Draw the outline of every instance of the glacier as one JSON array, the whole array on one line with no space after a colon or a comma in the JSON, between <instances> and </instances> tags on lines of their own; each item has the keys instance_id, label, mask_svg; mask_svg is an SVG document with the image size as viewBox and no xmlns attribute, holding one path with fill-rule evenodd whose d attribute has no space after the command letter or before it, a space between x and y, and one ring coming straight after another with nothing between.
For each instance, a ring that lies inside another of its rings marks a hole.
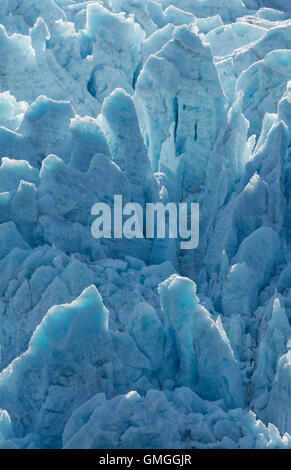
<instances>
[{"instance_id":1,"label":"glacier","mask_svg":"<svg viewBox=\"0 0 291 470\"><path fill-rule=\"evenodd\" d=\"M0 449L159 449L260 449L291 448L291 8L284 0L0 0ZM113 207L115 195L121 195L125 203L200 203L200 240L197 250L182 250L178 239L96 239L91 235L92 207L98 201Z\"/></svg>"}]
</instances>

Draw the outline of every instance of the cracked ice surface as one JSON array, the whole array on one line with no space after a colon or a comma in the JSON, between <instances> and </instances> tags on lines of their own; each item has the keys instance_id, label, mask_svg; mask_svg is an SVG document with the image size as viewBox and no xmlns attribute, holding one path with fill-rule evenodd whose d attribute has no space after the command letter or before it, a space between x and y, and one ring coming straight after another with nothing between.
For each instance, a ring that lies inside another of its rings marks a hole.
<instances>
[{"instance_id":1,"label":"cracked ice surface","mask_svg":"<svg viewBox=\"0 0 291 470\"><path fill-rule=\"evenodd\" d=\"M285 0L111 0L86 2L70 0L2 0L0 4L0 379L0 448L291 448L291 33L291 11ZM174 240L118 239L95 240L91 234L91 208L96 201L112 204L116 193L126 202L200 202L200 244L195 251L180 251Z\"/></svg>"}]
</instances>

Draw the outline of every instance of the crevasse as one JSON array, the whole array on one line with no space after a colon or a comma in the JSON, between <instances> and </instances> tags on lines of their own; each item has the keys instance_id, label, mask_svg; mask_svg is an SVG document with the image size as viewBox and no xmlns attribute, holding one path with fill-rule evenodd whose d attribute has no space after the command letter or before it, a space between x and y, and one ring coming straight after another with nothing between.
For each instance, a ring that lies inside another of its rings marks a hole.
<instances>
[{"instance_id":1,"label":"crevasse","mask_svg":"<svg viewBox=\"0 0 291 470\"><path fill-rule=\"evenodd\" d=\"M291 448L291 15L285 0L108 0L87 2L70 0L1 0L0 9L0 448ZM196 250L181 250L174 239L94 239L91 234L91 207L98 201L112 205L115 194L122 195L124 202L138 202L143 208L147 202L193 202L200 204L200 243Z\"/></svg>"}]
</instances>

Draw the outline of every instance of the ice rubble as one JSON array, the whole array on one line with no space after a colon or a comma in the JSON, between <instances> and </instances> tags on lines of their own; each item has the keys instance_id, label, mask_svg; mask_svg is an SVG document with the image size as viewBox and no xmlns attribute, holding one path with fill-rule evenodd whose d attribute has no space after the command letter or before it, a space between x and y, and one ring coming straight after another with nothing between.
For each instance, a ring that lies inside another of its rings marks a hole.
<instances>
[{"instance_id":1,"label":"ice rubble","mask_svg":"<svg viewBox=\"0 0 291 470\"><path fill-rule=\"evenodd\" d=\"M291 448L291 249L291 94L290 70L291 20L285 0L109 0L77 3L72 0L13 0L0 3L0 159L0 334L1 356L0 390L0 448L172 447L177 448ZM200 247L191 253L180 251L174 240L95 240L91 235L91 206L96 202L113 203L114 194L121 194L125 202L200 202Z\"/></svg>"}]
</instances>

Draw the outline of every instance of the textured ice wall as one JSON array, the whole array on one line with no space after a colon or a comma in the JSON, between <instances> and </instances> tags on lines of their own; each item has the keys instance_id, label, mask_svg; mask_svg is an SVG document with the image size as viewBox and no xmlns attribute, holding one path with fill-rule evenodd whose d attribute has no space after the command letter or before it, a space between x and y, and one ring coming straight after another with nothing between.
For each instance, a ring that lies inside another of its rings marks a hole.
<instances>
[{"instance_id":1,"label":"textured ice wall","mask_svg":"<svg viewBox=\"0 0 291 470\"><path fill-rule=\"evenodd\" d=\"M291 448L291 106L291 11L284 0L103 0L90 2L67 0L1 0L0 5L0 209L0 447L5 448L240 448ZM115 193L123 196L124 202L200 202L200 242L197 250L181 251L174 240L93 239L91 208L97 201L112 204Z\"/></svg>"}]
</instances>

